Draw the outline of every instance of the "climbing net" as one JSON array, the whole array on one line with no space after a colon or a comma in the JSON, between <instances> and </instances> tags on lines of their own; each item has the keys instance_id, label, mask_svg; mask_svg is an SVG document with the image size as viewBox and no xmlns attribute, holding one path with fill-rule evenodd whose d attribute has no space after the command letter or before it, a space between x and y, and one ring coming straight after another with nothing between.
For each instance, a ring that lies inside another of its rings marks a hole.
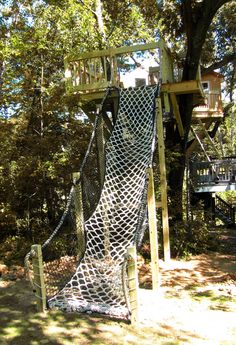
<instances>
[{"instance_id":1,"label":"climbing net","mask_svg":"<svg viewBox=\"0 0 236 345\"><path fill-rule=\"evenodd\" d=\"M127 276L125 267L127 248L140 242L147 215L147 169L151 164L153 152L155 128L155 98L160 86L144 86L137 88L119 89L119 107L113 130L104 146L102 135L95 136L102 132L102 122L101 117L97 117L92 137L80 177L75 183L71 190L67 203L67 207L59 225L42 247L45 264L44 271L48 307L67 311L88 312L95 312L125 318L129 318L129 304L127 298ZM88 181L87 175L93 176L93 183Z\"/></svg>"}]
</instances>

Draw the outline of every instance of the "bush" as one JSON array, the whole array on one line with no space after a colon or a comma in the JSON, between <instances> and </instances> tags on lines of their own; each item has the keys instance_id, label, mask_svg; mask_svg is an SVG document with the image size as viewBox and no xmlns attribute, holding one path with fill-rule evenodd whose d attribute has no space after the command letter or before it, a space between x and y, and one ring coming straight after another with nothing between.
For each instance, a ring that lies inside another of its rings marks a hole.
<instances>
[{"instance_id":1,"label":"bush","mask_svg":"<svg viewBox=\"0 0 236 345\"><path fill-rule=\"evenodd\" d=\"M193 253L194 255L203 253L209 250L213 250L217 249L218 239L217 235L212 236L212 226L209 222L208 224L201 220L194 220L190 222L177 222L170 226L170 234L171 252L173 257L186 257Z\"/></svg>"}]
</instances>

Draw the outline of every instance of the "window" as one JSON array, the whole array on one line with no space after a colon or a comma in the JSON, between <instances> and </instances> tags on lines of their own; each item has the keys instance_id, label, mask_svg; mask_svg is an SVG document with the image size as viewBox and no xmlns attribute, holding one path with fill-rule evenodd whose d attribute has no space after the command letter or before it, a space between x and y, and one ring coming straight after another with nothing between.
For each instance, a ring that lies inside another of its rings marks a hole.
<instances>
[{"instance_id":1,"label":"window","mask_svg":"<svg viewBox=\"0 0 236 345\"><path fill-rule=\"evenodd\" d=\"M202 86L204 91L207 92L209 91L209 82L208 81L204 81L203 83L202 81Z\"/></svg>"}]
</instances>

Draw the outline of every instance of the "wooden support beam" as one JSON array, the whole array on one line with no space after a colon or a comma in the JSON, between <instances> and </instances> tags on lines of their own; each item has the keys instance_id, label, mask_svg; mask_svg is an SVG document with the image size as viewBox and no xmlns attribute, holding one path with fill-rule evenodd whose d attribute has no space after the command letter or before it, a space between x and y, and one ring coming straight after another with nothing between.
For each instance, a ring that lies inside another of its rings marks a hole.
<instances>
[{"instance_id":1,"label":"wooden support beam","mask_svg":"<svg viewBox=\"0 0 236 345\"><path fill-rule=\"evenodd\" d=\"M65 61L67 62L81 60L85 59L92 58L107 56L111 56L118 55L140 51L150 50L159 48L159 42L150 42L152 43L129 46L124 46L116 48L115 47L111 47L107 49L103 50L97 50L84 53L78 52L80 51L75 51L71 54L69 54L65 57Z\"/></svg>"},{"instance_id":2,"label":"wooden support beam","mask_svg":"<svg viewBox=\"0 0 236 345\"><path fill-rule=\"evenodd\" d=\"M46 292L44 280L43 269L42 250L41 245L34 244L36 245L32 245L31 249L34 254L32 259L33 269L34 276L33 283L35 287L35 295L37 299L37 310L40 312L45 312L46 308Z\"/></svg>"},{"instance_id":3,"label":"wooden support beam","mask_svg":"<svg viewBox=\"0 0 236 345\"><path fill-rule=\"evenodd\" d=\"M99 179L100 187L102 188L103 183L105 174L105 161L104 154L105 156L104 129L104 125L103 118L101 115L98 120L97 130L96 139L97 153L98 163L98 167ZM97 114L99 114L101 110L101 106L97 106ZM109 117L108 120L109 122Z\"/></svg>"},{"instance_id":4,"label":"wooden support beam","mask_svg":"<svg viewBox=\"0 0 236 345\"><path fill-rule=\"evenodd\" d=\"M127 271L128 275L128 280L129 296L129 300L131 312L131 324L135 325L136 324L138 323L138 280L137 259L136 248L137 247L133 246L127 249L128 261Z\"/></svg>"},{"instance_id":5,"label":"wooden support beam","mask_svg":"<svg viewBox=\"0 0 236 345\"><path fill-rule=\"evenodd\" d=\"M161 79L163 83L173 83L174 81L173 65L172 58L165 43L163 39L161 39L159 40L160 52L160 73Z\"/></svg>"},{"instance_id":6,"label":"wooden support beam","mask_svg":"<svg viewBox=\"0 0 236 345\"><path fill-rule=\"evenodd\" d=\"M184 130L180 114L179 109L179 108L176 96L174 93L170 93L170 98L172 103L174 115L176 120L179 133L181 138L185 137L184 136Z\"/></svg>"},{"instance_id":7,"label":"wooden support beam","mask_svg":"<svg viewBox=\"0 0 236 345\"><path fill-rule=\"evenodd\" d=\"M73 173L73 179L75 184L74 189L75 187L75 214L76 226L76 230L78 245L78 262L83 256L85 251L86 245L85 241L84 226L83 206L82 199L82 188L80 178L80 172L75 172L77 173Z\"/></svg>"},{"instance_id":8,"label":"wooden support beam","mask_svg":"<svg viewBox=\"0 0 236 345\"><path fill-rule=\"evenodd\" d=\"M164 260L169 262L170 258L170 251L169 228L168 214L167 191L166 169L165 160L165 153L163 127L162 105L160 97L156 99L157 104L157 124L158 146L159 159L160 175L161 192L162 214L163 237L164 245Z\"/></svg>"},{"instance_id":9,"label":"wooden support beam","mask_svg":"<svg viewBox=\"0 0 236 345\"><path fill-rule=\"evenodd\" d=\"M194 129L193 128L192 126L190 129L193 134L198 142L207 159L209 161L211 161L210 158L207 153L202 142L201 141L201 140L198 136L198 135Z\"/></svg>"},{"instance_id":10,"label":"wooden support beam","mask_svg":"<svg viewBox=\"0 0 236 345\"><path fill-rule=\"evenodd\" d=\"M154 186L153 169L149 167L148 172L149 181L148 186L148 208L149 230L150 243L151 253L151 260L152 282L152 288L153 290L157 290L160 284L159 264L158 245L157 223L156 214L156 208L155 199Z\"/></svg>"},{"instance_id":11,"label":"wooden support beam","mask_svg":"<svg viewBox=\"0 0 236 345\"><path fill-rule=\"evenodd\" d=\"M202 91L202 87L200 81L196 80L192 80L190 81L186 81L174 83L163 83L161 87L161 91L164 92L179 94L184 94L193 93L200 94L200 96L204 97L204 93Z\"/></svg>"},{"instance_id":12,"label":"wooden support beam","mask_svg":"<svg viewBox=\"0 0 236 345\"><path fill-rule=\"evenodd\" d=\"M73 86L69 86L69 91L71 92L88 91L103 89L105 89L110 86L111 86L111 83L108 81L101 80L103 81L99 82L96 82L91 84L87 84L87 83L83 81L83 84ZM117 85L112 85L115 86Z\"/></svg>"},{"instance_id":13,"label":"wooden support beam","mask_svg":"<svg viewBox=\"0 0 236 345\"><path fill-rule=\"evenodd\" d=\"M194 133L193 133L195 137L195 138L188 148L187 149L186 154L188 158L194 151L199 143L199 142ZM202 130L201 132L197 134L199 139L200 140L204 139L205 135L205 134ZM209 121L205 123L205 126L206 130L209 128L212 123L212 120L209 120ZM192 129L193 131L193 128Z\"/></svg>"},{"instance_id":14,"label":"wooden support beam","mask_svg":"<svg viewBox=\"0 0 236 345\"><path fill-rule=\"evenodd\" d=\"M221 159L221 155L219 151L216 148L215 144L209 134L206 128L200 119L199 118L198 122L202 129L208 142L212 148L218 158Z\"/></svg>"}]
</instances>

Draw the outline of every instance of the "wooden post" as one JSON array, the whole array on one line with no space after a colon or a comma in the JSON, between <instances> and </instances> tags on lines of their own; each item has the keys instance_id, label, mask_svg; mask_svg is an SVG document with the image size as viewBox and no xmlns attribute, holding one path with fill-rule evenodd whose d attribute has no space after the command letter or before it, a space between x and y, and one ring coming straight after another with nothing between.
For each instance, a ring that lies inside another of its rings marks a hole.
<instances>
[{"instance_id":1,"label":"wooden post","mask_svg":"<svg viewBox=\"0 0 236 345\"><path fill-rule=\"evenodd\" d=\"M148 208L149 230L150 240L151 256L151 260L152 282L152 288L153 290L157 290L160 284L159 273L159 267L158 246L157 224L156 215L156 207L154 190L154 186L153 169L149 167L148 172L149 177L148 190Z\"/></svg>"},{"instance_id":2,"label":"wooden post","mask_svg":"<svg viewBox=\"0 0 236 345\"><path fill-rule=\"evenodd\" d=\"M199 118L198 122L201 127L202 128L206 138L208 141L208 142L218 158L219 159L221 159L221 155L219 151L217 149L215 145L206 128L200 119Z\"/></svg>"},{"instance_id":3,"label":"wooden post","mask_svg":"<svg viewBox=\"0 0 236 345\"><path fill-rule=\"evenodd\" d=\"M103 118L101 115L98 121L97 132L96 138L97 152L98 165L99 179L101 189L103 184L105 172L105 157L104 159L105 152L104 133L104 123ZM102 109L101 108L99 104L97 107L97 114L99 114Z\"/></svg>"},{"instance_id":4,"label":"wooden post","mask_svg":"<svg viewBox=\"0 0 236 345\"><path fill-rule=\"evenodd\" d=\"M158 146L159 159L160 175L161 194L162 212L162 222L163 230L164 252L164 260L169 262L170 258L170 250L169 231L168 210L167 195L167 191L166 170L165 161L164 144L163 125L162 110L162 106L161 99L157 97L156 103L157 101L157 124Z\"/></svg>"},{"instance_id":5,"label":"wooden post","mask_svg":"<svg viewBox=\"0 0 236 345\"><path fill-rule=\"evenodd\" d=\"M181 138L183 139L184 135L184 130L180 114L179 109L179 107L175 93L170 93L170 98L172 103L174 115L176 120L179 133Z\"/></svg>"},{"instance_id":6,"label":"wooden post","mask_svg":"<svg viewBox=\"0 0 236 345\"><path fill-rule=\"evenodd\" d=\"M128 267L127 265L128 277L129 297L131 313L131 324L136 324L138 321L138 278L137 263L137 259L136 248L137 247L133 246L127 249L128 259Z\"/></svg>"},{"instance_id":7,"label":"wooden post","mask_svg":"<svg viewBox=\"0 0 236 345\"><path fill-rule=\"evenodd\" d=\"M37 299L37 310L40 312L44 312L46 309L46 292L43 273L43 269L42 250L41 245L34 244L31 248L34 253L32 261L33 265L33 269L34 277L33 281L35 288L35 295Z\"/></svg>"},{"instance_id":8,"label":"wooden post","mask_svg":"<svg viewBox=\"0 0 236 345\"><path fill-rule=\"evenodd\" d=\"M168 54L168 49L163 39L159 39L160 63L160 73L161 79L163 83L172 83L174 80L173 69L173 65L172 60L170 54ZM167 92L163 92L163 96L165 108L165 110L168 114L170 111L170 106L169 97Z\"/></svg>"},{"instance_id":9,"label":"wooden post","mask_svg":"<svg viewBox=\"0 0 236 345\"><path fill-rule=\"evenodd\" d=\"M65 60L65 83L67 91L70 90L70 89L72 85L72 77L71 68L70 68L68 63Z\"/></svg>"},{"instance_id":10,"label":"wooden post","mask_svg":"<svg viewBox=\"0 0 236 345\"><path fill-rule=\"evenodd\" d=\"M81 181L77 182L80 178L80 172L75 172L77 173L73 173L73 179L76 183L75 184L75 211L76 227L76 231L78 243L78 254L79 258L78 259L80 260L84 254L86 245L85 243L84 226L83 208L82 197L82 192Z\"/></svg>"}]
</instances>

